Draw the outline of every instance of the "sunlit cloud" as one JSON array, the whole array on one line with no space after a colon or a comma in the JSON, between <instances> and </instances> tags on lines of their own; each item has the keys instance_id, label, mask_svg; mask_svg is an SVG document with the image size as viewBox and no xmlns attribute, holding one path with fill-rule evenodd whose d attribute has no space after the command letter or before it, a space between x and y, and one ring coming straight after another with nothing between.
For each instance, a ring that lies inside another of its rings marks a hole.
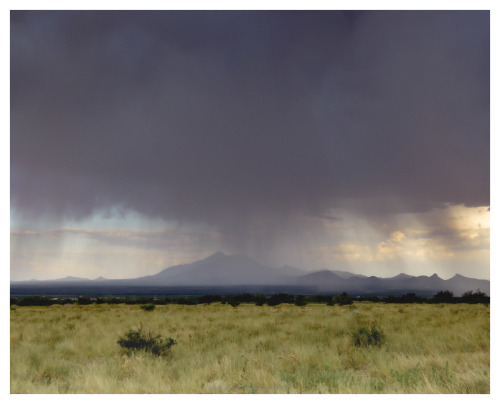
<instances>
[{"instance_id":1,"label":"sunlit cloud","mask_svg":"<svg viewBox=\"0 0 500 404\"><path fill-rule=\"evenodd\" d=\"M447 206L418 214L410 214L392 215L389 222L373 221L353 221L349 216L347 219L352 228L342 227L342 221L331 231L343 240L319 246L311 250L311 254L319 261L330 262L330 266L346 265L366 274L373 274L385 267L385 272L392 271L394 275L402 270L418 272L422 270L422 265L439 272L440 267L447 269L442 273L448 274L455 266L455 271L461 271L474 259L477 263L476 271L480 269L483 277L489 277L489 250L490 236L488 207L468 207L460 206ZM358 242L363 238L364 243Z\"/></svg>"}]
</instances>

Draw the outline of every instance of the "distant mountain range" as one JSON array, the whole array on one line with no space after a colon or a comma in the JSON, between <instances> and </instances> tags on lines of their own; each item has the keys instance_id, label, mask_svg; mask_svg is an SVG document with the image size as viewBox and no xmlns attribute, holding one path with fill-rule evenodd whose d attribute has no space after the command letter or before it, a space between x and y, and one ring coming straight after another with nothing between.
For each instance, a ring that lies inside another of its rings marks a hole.
<instances>
[{"instance_id":1,"label":"distant mountain range","mask_svg":"<svg viewBox=\"0 0 500 404\"><path fill-rule=\"evenodd\" d=\"M76 293L80 290L97 290L104 294L107 289L131 290L137 288L158 292L162 288L177 288L216 291L218 287L226 290L231 287L252 292L264 290L263 287L272 287L267 290L292 291L289 293L340 293L344 291L352 295L385 295L412 292L425 296L430 296L439 290L449 290L458 296L469 290L479 290L490 295L490 281L465 277L457 274L452 278L445 280L435 274L431 276L413 276L402 273L394 277L384 278L354 274L346 271L322 269L318 271L308 272L292 267L273 268L265 266L246 256L240 255L226 255L219 252L205 259L188 264L173 266L154 275L128 279L108 279L101 277L93 280L84 278L71 277L42 281L35 280L11 282L11 293L27 293L40 294L44 291L71 290Z\"/></svg>"}]
</instances>

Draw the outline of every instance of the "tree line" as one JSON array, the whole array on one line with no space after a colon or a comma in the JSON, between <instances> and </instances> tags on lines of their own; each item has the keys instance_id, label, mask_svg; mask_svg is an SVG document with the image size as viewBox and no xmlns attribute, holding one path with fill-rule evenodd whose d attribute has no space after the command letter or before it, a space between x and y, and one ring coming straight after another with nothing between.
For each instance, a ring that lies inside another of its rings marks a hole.
<instances>
[{"instance_id":1,"label":"tree line","mask_svg":"<svg viewBox=\"0 0 500 404\"><path fill-rule=\"evenodd\" d=\"M222 296L217 294L208 294L200 296L156 297L94 297L82 296L75 298L60 298L41 296L11 297L10 304L20 306L45 306L71 304L85 305L94 304L118 304L141 305L147 304L162 305L172 304L185 305L192 305L218 303L227 304L235 307L242 303L251 303L261 306L265 305L274 306L284 303L293 304L303 307L309 303L323 303L329 305L349 305L357 301L363 301L393 303L468 303L473 304L478 303L489 304L491 298L479 290L475 292L469 291L464 293L460 296L454 296L453 292L446 290L438 292L430 298L422 297L414 293L407 293L400 296L390 295L384 297L374 296L353 297L345 292L338 295L295 295L284 293L279 293L268 296L261 294L254 294L246 293Z\"/></svg>"}]
</instances>

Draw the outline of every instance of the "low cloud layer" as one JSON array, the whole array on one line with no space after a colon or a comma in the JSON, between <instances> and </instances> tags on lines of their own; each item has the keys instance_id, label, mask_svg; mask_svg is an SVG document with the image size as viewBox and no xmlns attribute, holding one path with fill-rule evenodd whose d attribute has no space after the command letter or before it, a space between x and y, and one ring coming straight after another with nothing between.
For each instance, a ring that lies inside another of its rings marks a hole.
<instances>
[{"instance_id":1,"label":"low cloud layer","mask_svg":"<svg viewBox=\"0 0 500 404\"><path fill-rule=\"evenodd\" d=\"M396 212L425 212L444 203L489 206L489 12L172 12L11 12L11 203L25 218L84 219L99 211L119 208L178 223L207 224L233 236L234 244L242 247L259 235L282 234L297 228L296 216L329 217L332 208L346 208L371 217Z\"/></svg>"}]
</instances>

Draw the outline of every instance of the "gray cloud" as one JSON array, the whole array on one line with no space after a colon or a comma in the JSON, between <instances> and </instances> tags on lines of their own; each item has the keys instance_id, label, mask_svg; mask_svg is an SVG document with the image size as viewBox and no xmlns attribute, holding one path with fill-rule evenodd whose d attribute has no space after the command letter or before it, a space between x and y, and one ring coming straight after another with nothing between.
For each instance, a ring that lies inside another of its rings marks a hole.
<instances>
[{"instance_id":1,"label":"gray cloud","mask_svg":"<svg viewBox=\"0 0 500 404\"><path fill-rule=\"evenodd\" d=\"M243 245L250 233L280 234L299 228L294 218L300 215L328 215L328 208L346 206L371 216L394 211L424 211L444 204L489 205L489 12L38 12L11 12L11 197L13 207L34 218L42 216L80 218L117 206L150 216L187 223L208 223L236 236L233 243Z\"/></svg>"},{"instance_id":2,"label":"gray cloud","mask_svg":"<svg viewBox=\"0 0 500 404\"><path fill-rule=\"evenodd\" d=\"M23 239L30 238L43 238L47 240L56 241L63 239L67 236L72 236L84 238L95 241L103 245L138 247L147 249L184 248L192 248L193 245L208 245L212 244L212 248L216 247L220 235L214 232L204 231L196 231L185 229L165 229L146 230L140 229L100 229L78 228L58 228L54 229L49 229L36 232L32 231L10 231L13 244L18 245Z\"/></svg>"}]
</instances>

